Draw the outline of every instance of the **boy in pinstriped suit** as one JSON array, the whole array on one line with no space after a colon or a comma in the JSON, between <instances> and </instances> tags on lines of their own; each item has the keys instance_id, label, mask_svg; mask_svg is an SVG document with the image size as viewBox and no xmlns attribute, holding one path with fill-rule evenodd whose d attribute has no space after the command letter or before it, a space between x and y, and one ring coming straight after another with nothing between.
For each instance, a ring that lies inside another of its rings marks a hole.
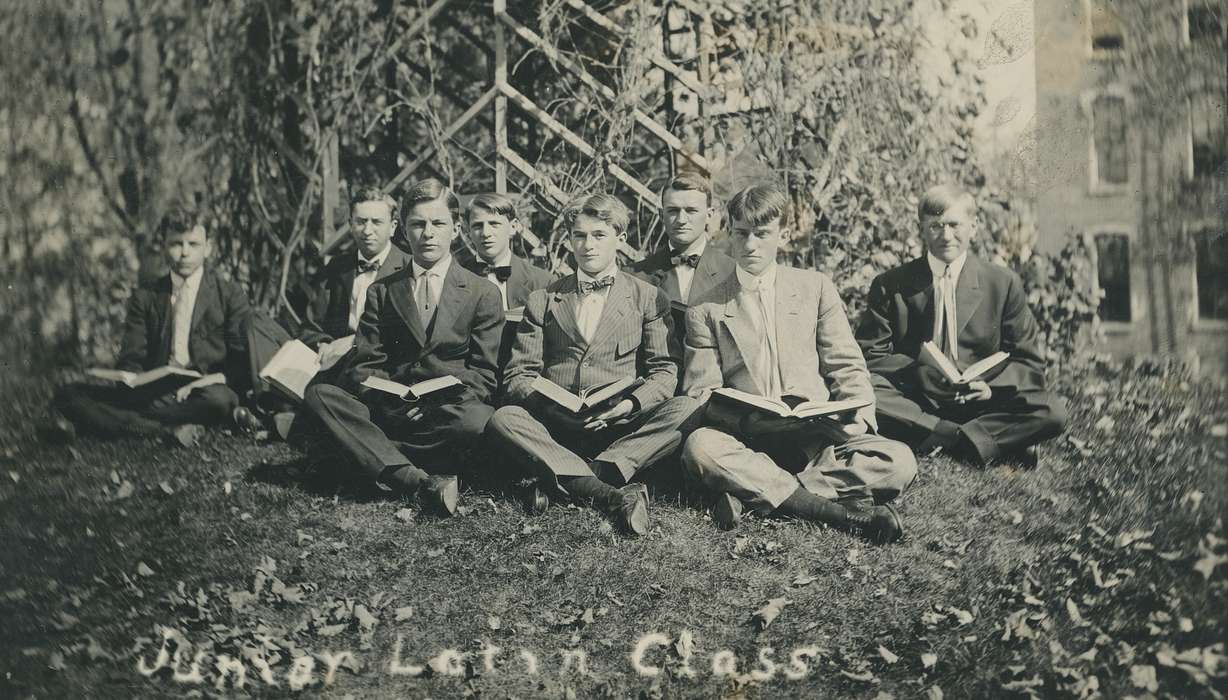
<instances>
[{"instance_id":1,"label":"boy in pinstriped suit","mask_svg":"<svg viewBox=\"0 0 1228 700\"><path fill-rule=\"evenodd\" d=\"M524 464L545 488L588 502L607 514L625 533L640 535L648 531L647 488L641 483L627 484L635 475L678 447L682 438L680 428L698 407L694 399L673 396L678 382L678 358L669 352L672 323L669 300L660 289L617 269L617 246L625 238L631 214L618 199L604 193L586 197L562 214L579 270L530 295L505 375L504 406L496 411L486 429L492 446ZM532 383L540 375L575 393L626 378L643 377L644 383L623 397L576 416L534 393ZM549 504L540 491L534 491L533 509Z\"/></svg>"}]
</instances>

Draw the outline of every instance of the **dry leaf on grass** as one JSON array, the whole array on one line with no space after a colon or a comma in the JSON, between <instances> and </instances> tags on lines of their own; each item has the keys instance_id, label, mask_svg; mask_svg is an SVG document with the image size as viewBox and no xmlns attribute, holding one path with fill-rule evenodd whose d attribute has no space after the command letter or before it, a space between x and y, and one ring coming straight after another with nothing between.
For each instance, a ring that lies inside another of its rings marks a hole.
<instances>
[{"instance_id":1,"label":"dry leaf on grass","mask_svg":"<svg viewBox=\"0 0 1228 700\"><path fill-rule=\"evenodd\" d=\"M408 606L397 607L394 613L394 619L399 622L411 618L414 613L413 607Z\"/></svg>"},{"instance_id":2,"label":"dry leaf on grass","mask_svg":"<svg viewBox=\"0 0 1228 700\"><path fill-rule=\"evenodd\" d=\"M899 657L882 645L878 645L878 653L887 664L894 664L899 661Z\"/></svg>"},{"instance_id":3,"label":"dry leaf on grass","mask_svg":"<svg viewBox=\"0 0 1228 700\"><path fill-rule=\"evenodd\" d=\"M936 665L938 658L936 654L926 653L921 655L920 658L924 669L931 669Z\"/></svg>"},{"instance_id":4,"label":"dry leaf on grass","mask_svg":"<svg viewBox=\"0 0 1228 700\"><path fill-rule=\"evenodd\" d=\"M136 569L137 574L143 577L148 577L153 576L155 572L146 564L143 562L139 562Z\"/></svg>"},{"instance_id":5,"label":"dry leaf on grass","mask_svg":"<svg viewBox=\"0 0 1228 700\"><path fill-rule=\"evenodd\" d=\"M779 597L768 600L764 606L753 613L752 620L759 630L765 630L778 617L784 608L793 602L785 597Z\"/></svg>"}]
</instances>

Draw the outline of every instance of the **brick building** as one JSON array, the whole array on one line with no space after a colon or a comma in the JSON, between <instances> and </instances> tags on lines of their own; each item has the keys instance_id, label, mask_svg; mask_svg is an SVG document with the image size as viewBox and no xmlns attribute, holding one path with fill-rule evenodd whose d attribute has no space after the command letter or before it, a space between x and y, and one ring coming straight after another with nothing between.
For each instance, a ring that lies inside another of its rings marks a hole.
<instances>
[{"instance_id":1,"label":"brick building","mask_svg":"<svg viewBox=\"0 0 1228 700\"><path fill-rule=\"evenodd\" d=\"M1042 249L1059 249L1069 235L1084 235L1095 252L1098 281L1104 295L1099 311L1108 351L1121 357L1144 354L1176 355L1198 364L1205 376L1223 376L1228 368L1228 125L1228 0L1035 0L1037 172L1037 221Z\"/></svg>"}]
</instances>

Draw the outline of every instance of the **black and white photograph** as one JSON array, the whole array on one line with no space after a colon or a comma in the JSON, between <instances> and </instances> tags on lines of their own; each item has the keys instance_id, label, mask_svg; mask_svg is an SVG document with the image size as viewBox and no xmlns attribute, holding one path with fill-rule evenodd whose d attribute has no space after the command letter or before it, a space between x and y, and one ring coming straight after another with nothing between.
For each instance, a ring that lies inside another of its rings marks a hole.
<instances>
[{"instance_id":1,"label":"black and white photograph","mask_svg":"<svg viewBox=\"0 0 1228 700\"><path fill-rule=\"evenodd\" d=\"M1228 0L9 0L0 16L0 698L44 698L925 698L1226 698L1228 690Z\"/></svg>"}]
</instances>

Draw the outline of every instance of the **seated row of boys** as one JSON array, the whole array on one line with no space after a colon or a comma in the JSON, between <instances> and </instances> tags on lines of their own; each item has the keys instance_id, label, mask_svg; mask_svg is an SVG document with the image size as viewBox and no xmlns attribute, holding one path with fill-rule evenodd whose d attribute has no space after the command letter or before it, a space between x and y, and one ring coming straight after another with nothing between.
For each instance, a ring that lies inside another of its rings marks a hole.
<instances>
[{"instance_id":1,"label":"seated row of boys","mask_svg":"<svg viewBox=\"0 0 1228 700\"><path fill-rule=\"evenodd\" d=\"M398 221L398 202L375 188L358 191L351 201L351 232L359 251L331 262L298 336L313 346L353 333L357 336L341 370L308 386L291 433L315 460L419 499L423 507L447 516L457 508L456 454L463 448L484 443L502 476L529 475L528 505L539 512L560 496L595 506L628 535L648 530L648 491L636 475L680 448L684 474L716 496L711 515L722 528L736 527L744 510L822 523L886 543L902 536L902 521L890 502L914 480L917 466L910 444L925 455L939 448L978 465L1002 458L1035 463L1034 444L1061 433L1066 415L1062 399L1046 391L1035 325L1017 276L968 254L977 225L974 199L956 188L937 186L921 196L918 223L927 254L875 278L855 336L834 283L825 274L776 264L778 248L787 236L789 200L781 190L763 185L743 189L728 202L732 258L709 243L707 231L717 212L707 180L682 173L661 191L668 245L622 272L616 256L630 226L628 209L613 195L587 195L563 214L577 270L561 279L513 255L509 245L519 225L512 201L496 194L472 197L464 222L478 257L466 267L453 260L452 243L462 228L459 200L437 180L419 181L403 197L404 253L390 242ZM206 230L192 222L171 220L166 239L172 274L138 290L131 299L120 367L137 370L171 364L198 369L204 376L170 395L154 396L78 384L60 391L53 406L71 423L100 432L151 432L223 420L238 405L236 358L246 359L258 337L243 293L202 266L210 248ZM708 400L721 387L788 402L855 399L865 405L845 417L840 438L801 422ZM532 386L540 376L576 393L627 378L640 382L629 392L579 415L542 398ZM409 384L447 375L462 381L463 390L436 401L410 402L362 384L372 376ZM984 378L958 385L918 359L927 340L964 368L1000 351L1010 355ZM512 344L502 342L505 310L524 307ZM685 328L674 328L671 303L686 307Z\"/></svg>"}]
</instances>

